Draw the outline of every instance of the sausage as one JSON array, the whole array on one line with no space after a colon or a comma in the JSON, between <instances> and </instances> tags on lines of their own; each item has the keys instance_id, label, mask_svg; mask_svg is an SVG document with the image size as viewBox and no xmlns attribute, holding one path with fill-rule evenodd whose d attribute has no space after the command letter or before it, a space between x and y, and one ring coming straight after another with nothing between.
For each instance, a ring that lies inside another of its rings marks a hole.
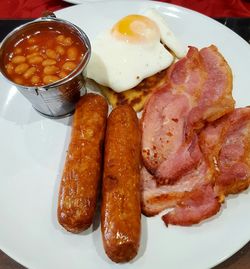
<instances>
[{"instance_id":1,"label":"sausage","mask_svg":"<svg viewBox=\"0 0 250 269\"><path fill-rule=\"evenodd\" d=\"M102 148L104 140L108 107L107 103L102 96L94 94L87 94L82 97L77 104L73 120L71 139L69 146L62 176L58 200L58 206L57 215L59 223L67 230L74 233L78 233L86 229L92 224L96 206L97 199L99 191L98 189L100 184L102 156Z\"/></svg>"},{"instance_id":2,"label":"sausage","mask_svg":"<svg viewBox=\"0 0 250 269\"><path fill-rule=\"evenodd\" d=\"M105 143L104 166L102 193L101 218L101 226L103 243L105 251L109 258L115 262L127 262L135 257L139 248L141 224L140 193L140 134L137 117L135 112L129 105L122 105L116 107L111 113L108 119Z\"/></svg>"}]
</instances>

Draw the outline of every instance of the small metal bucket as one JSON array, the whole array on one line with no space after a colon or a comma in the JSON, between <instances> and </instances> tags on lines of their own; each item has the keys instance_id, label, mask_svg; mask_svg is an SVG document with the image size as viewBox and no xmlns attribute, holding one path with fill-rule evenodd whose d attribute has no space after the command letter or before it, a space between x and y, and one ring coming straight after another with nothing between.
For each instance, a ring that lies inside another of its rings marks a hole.
<instances>
[{"instance_id":1,"label":"small metal bucket","mask_svg":"<svg viewBox=\"0 0 250 269\"><path fill-rule=\"evenodd\" d=\"M0 48L0 71L5 78L11 83L15 85L20 92L28 99L36 110L47 117L58 118L72 114L75 108L75 106L81 95L86 93L83 75L83 71L87 64L90 58L91 48L89 40L85 33L77 26L67 21L55 17L53 14L25 24L15 29L5 37ZM36 30L40 27L51 27L56 28L57 26L68 29L72 33L77 35L83 43L86 48L86 52L83 58L77 67L66 77L48 85L36 87L19 85L10 80L6 73L3 58L6 52L7 45L14 44L20 37L25 36L25 32L29 31L33 29Z\"/></svg>"}]
</instances>

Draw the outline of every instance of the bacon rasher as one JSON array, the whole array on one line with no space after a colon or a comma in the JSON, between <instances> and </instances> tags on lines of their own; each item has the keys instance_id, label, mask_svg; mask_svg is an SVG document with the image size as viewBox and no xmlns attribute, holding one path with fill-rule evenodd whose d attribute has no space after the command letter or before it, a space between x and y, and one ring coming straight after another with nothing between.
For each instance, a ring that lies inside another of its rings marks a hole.
<instances>
[{"instance_id":1,"label":"bacon rasher","mask_svg":"<svg viewBox=\"0 0 250 269\"><path fill-rule=\"evenodd\" d=\"M171 67L168 73L169 79L169 84L165 85L151 96L144 109L141 122L142 134L142 156L145 167L141 173L142 199L142 208L145 215L155 215L167 208L174 207L171 212L163 216L163 220L168 224L190 225L198 222L217 213L221 206L214 190L214 166L204 157L199 145L198 132L206 123L217 119L234 110L234 101L232 97L232 75L231 70L223 57L214 45L200 50L191 46L186 57L179 61Z\"/></svg>"},{"instance_id":2,"label":"bacon rasher","mask_svg":"<svg viewBox=\"0 0 250 269\"><path fill-rule=\"evenodd\" d=\"M214 178L215 180L215 191L223 202L225 195L238 193L249 187L250 183L250 111L250 107L244 108L236 108L233 112L214 122L209 124L200 134L200 145L205 155L210 163L210 166L214 168L215 172Z\"/></svg>"},{"instance_id":3,"label":"bacon rasher","mask_svg":"<svg viewBox=\"0 0 250 269\"><path fill-rule=\"evenodd\" d=\"M187 56L175 64L169 71L169 84L164 86L151 96L144 109L141 122L142 130L142 151L143 161L146 168L158 178L165 179L171 181L177 179L182 173L195 167L200 158L200 154L196 147L194 131L201 128L208 121L216 119L233 110L234 108L234 101L232 97L232 76L230 68L222 56L217 50L215 46L211 46L200 51L193 47L190 48Z\"/></svg>"}]
</instances>

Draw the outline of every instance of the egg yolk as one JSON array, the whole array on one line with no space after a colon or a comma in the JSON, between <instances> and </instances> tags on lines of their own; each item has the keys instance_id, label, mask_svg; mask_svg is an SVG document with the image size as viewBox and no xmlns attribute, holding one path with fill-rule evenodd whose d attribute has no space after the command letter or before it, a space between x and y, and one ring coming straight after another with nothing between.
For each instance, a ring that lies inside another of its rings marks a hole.
<instances>
[{"instance_id":1,"label":"egg yolk","mask_svg":"<svg viewBox=\"0 0 250 269\"><path fill-rule=\"evenodd\" d=\"M117 39L130 43L147 43L153 41L159 41L160 39L160 32L158 27L155 22L154 22L147 17L146 16L138 15L129 15L123 18L114 25L111 31L112 35Z\"/></svg>"}]
</instances>

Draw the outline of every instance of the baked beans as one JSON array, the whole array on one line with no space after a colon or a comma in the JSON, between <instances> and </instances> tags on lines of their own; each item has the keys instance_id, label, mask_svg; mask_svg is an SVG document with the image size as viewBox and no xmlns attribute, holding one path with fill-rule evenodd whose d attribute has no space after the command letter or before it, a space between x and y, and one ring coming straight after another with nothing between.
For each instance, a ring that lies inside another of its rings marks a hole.
<instances>
[{"instance_id":1,"label":"baked beans","mask_svg":"<svg viewBox=\"0 0 250 269\"><path fill-rule=\"evenodd\" d=\"M72 34L69 30L65 31L61 31L52 29L43 29L33 33L29 33L20 40L17 40L12 48L7 51L4 62L6 73L10 80L25 86L41 86L53 83L69 75L77 66L81 61L86 52L86 48L80 39L80 38Z\"/></svg>"}]
</instances>

